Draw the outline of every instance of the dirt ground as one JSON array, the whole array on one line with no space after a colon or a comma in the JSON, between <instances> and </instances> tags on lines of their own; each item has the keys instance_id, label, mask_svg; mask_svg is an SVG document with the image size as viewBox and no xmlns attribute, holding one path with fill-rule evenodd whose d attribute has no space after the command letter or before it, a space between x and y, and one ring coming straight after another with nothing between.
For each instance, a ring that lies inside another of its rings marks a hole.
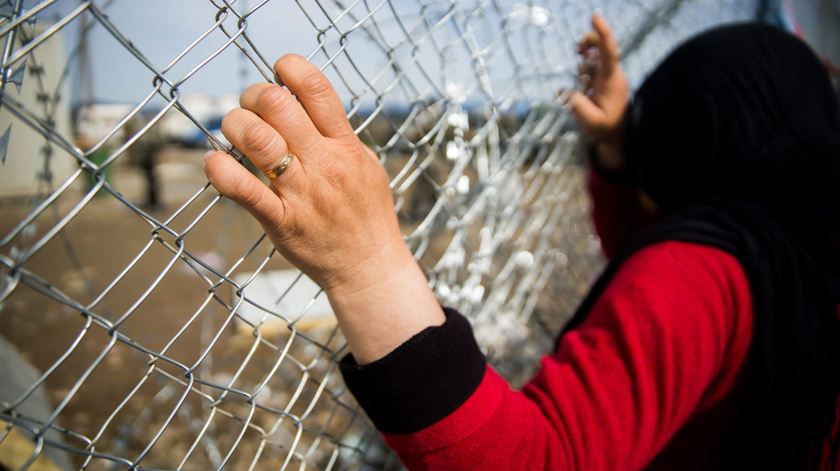
<instances>
[{"instance_id":1,"label":"dirt ground","mask_svg":"<svg viewBox=\"0 0 840 471\"><path fill-rule=\"evenodd\" d=\"M74 432L59 434L65 446L133 459L143 456L142 467L169 467L189 454L183 469L210 469L227 459L233 469L278 467L293 447L292 466L299 459L322 467L332 463L337 467L355 450L365 450L353 459L377 467L398 466L391 456L368 443L376 438L355 410L334 369L334 353L343 343L333 323L325 323L295 335L277 330L256 335L254 329L237 329L227 307L237 300L229 283L211 290L218 279L208 271L178 259L178 247L222 273L239 263L232 274L258 271L291 268L279 255L266 260L272 249L266 240L253 247L263 232L250 216L229 202L217 204L192 225L215 195L211 188L199 196L167 225L185 237L158 231L109 193L97 196L22 267L44 280L40 288L63 294L111 322L119 322L117 331L151 353L164 351L169 361L151 361L153 357L112 337L107 329L86 320L76 307L65 305L39 292L37 284L20 282L0 307L0 331L40 373L54 367L43 389L52 405L68 401L55 423ZM573 261L563 283L551 283L535 314L550 340L589 284L598 263L585 212L581 210L557 237L575 246L566 250ZM202 151L166 148L155 166L161 181L163 205L149 213L164 222L206 182L201 169ZM9 246L26 248L45 234L83 197L84 185L75 185L35 221L36 230L22 234ZM142 207L145 181L141 170L124 165L114 168L109 178L117 191L134 204ZM6 234L32 211L35 201L0 201L0 234ZM202 360L192 376L212 384L195 384L187 395L185 371ZM265 383L258 397L267 408L253 410L244 398ZM113 469L111 460L93 458L88 469ZM99 300L100 294L130 264L133 268ZM132 261L156 235L166 244L155 243L136 261ZM171 423L151 448L147 448L172 413ZM585 208L584 194L578 187L575 205ZM190 453L194 439L201 433L206 438ZM50 411L33 411L36 420L44 420ZM75 467L83 463L82 455L70 454ZM219 400L227 401L216 411L210 405ZM214 345L205 359L202 346ZM94 446L85 441L99 434ZM77 389L77 379L89 376Z\"/></svg>"},{"instance_id":2,"label":"dirt ground","mask_svg":"<svg viewBox=\"0 0 840 471\"><path fill-rule=\"evenodd\" d=\"M280 331L258 340L252 335L238 333L235 320L226 325L230 310L209 295L211 272L186 263L161 244L155 242L101 301L93 302L115 277L140 253L153 236L153 228L110 194L97 195L63 230L23 265L27 271L40 277L53 288L112 322L124 317L117 331L149 351L159 352L166 347L166 356L182 367L158 360L155 371L147 376L151 357L118 341L109 348L112 339L106 328L87 324L77 308L63 305L21 282L1 306L0 333L18 347L21 355L41 373L58 363L57 369L47 377L45 390L53 405L71 397L56 423L91 439L134 388L139 388L113 418L96 444L95 451L128 457L138 456L185 391L183 367L190 367L202 357L203 349L218 331L219 337L195 376L225 386L251 355L233 388L252 393L282 356L286 355L271 382L261 393L275 409L288 413L287 425L276 426L281 414L257 410L251 424L265 428L266 442L291 443L300 426L294 419L305 413L321 381L335 382L335 371L323 381L330 361L316 344L336 349L341 345L332 324L307 332L312 341ZM228 202L223 202L207 212L183 239L183 249L223 273L250 251L233 273L257 271L272 249L265 240L249 251L262 232L252 218ZM157 164L164 204L149 214L165 221L205 183L200 163L203 151L165 149ZM208 417L208 401L190 393L182 410L192 409L192 418L180 412L143 461L143 467L172 466L172 457L184 457L196 433L196 419ZM209 430L215 449L195 451L185 468L202 469L218 464L237 439L243 423L216 413ZM85 185L75 185L36 221L36 229L11 244L25 248L44 234L81 199ZM145 182L141 170L122 165L112 170L109 180L124 197L142 208ZM344 397L314 409L316 414L328 414L320 420L307 420L309 426L325 423L333 412L330 430L341 431L352 418L350 397ZM5 201L0 208L0 232L6 234L33 209L32 201ZM201 195L168 225L180 233L189 227L216 194L211 190ZM237 469L248 465L260 442L253 428L248 428L231 459ZM231 285L216 288L217 297L225 303L236 302ZM287 449L268 446L262 454L268 462L285 456ZM280 256L272 256L263 269L275 270L291 268ZM297 450L305 454L320 430L309 430ZM89 444L66 434L63 444L83 449ZM161 231L157 235L177 251L177 237ZM78 390L73 386L91 364L98 364ZM308 462L328 461L330 446L316 449L322 456ZM220 389L207 386L199 389L215 399L220 396ZM138 306L133 306L159 278L154 290ZM241 397L234 413L249 414ZM94 460L90 469L105 467L105 461ZM294 402L290 396L299 389L299 398ZM44 419L48 411L41 411L37 419ZM335 406L345 400L348 406Z\"/></svg>"}]
</instances>

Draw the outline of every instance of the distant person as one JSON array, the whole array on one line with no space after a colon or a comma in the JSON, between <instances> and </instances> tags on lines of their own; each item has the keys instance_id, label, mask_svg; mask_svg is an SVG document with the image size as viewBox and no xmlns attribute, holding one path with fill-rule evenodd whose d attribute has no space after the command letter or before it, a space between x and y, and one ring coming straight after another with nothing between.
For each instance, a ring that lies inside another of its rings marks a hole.
<instances>
[{"instance_id":1,"label":"distant person","mask_svg":"<svg viewBox=\"0 0 840 471\"><path fill-rule=\"evenodd\" d=\"M161 190L159 180L155 170L156 164L159 158L159 154L166 145L166 139L159 125L154 125L143 133L144 134L128 148L128 159L131 164L137 167L142 171L145 181L145 200L142 207L153 212L163 208L160 194ZM125 140L130 139L146 125L145 121L138 115L129 120L125 127Z\"/></svg>"},{"instance_id":2,"label":"distant person","mask_svg":"<svg viewBox=\"0 0 840 471\"><path fill-rule=\"evenodd\" d=\"M251 86L222 124L223 134L272 180L267 187L225 152L208 153L205 171L215 188L253 213L281 253L326 290L352 353L340 363L347 386L410 469L741 470L834 469L838 463L837 411L840 380L840 281L840 110L824 66L803 42L777 29L751 24L724 27L699 35L677 48L646 80L631 104L614 37L604 21L596 17L580 51L596 59L589 91L574 94L569 103L594 143L592 184L595 223L611 261L533 380L518 393L487 365L466 319L452 309L441 308L401 237L384 169L352 131L338 96L319 70L299 56L288 55L276 62L276 73L289 90L267 83Z\"/></svg>"}]
</instances>

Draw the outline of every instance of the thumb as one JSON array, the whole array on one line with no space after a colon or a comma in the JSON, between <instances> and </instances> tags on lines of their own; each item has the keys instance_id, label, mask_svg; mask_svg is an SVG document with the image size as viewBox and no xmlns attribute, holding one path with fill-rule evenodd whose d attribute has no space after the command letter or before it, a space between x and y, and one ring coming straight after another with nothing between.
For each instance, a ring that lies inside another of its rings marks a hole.
<instances>
[{"instance_id":1,"label":"thumb","mask_svg":"<svg viewBox=\"0 0 840 471\"><path fill-rule=\"evenodd\" d=\"M284 206L277 195L267 186L227 153L218 151L214 152L210 151L205 157L204 171L209 181L220 194L238 203L252 214L261 224L266 231L276 231L282 221L284 213Z\"/></svg>"},{"instance_id":2,"label":"thumb","mask_svg":"<svg viewBox=\"0 0 840 471\"><path fill-rule=\"evenodd\" d=\"M602 132L608 124L608 118L606 113L588 97L579 91L573 91L567 103L580 122L582 126L587 132L594 133Z\"/></svg>"}]
</instances>

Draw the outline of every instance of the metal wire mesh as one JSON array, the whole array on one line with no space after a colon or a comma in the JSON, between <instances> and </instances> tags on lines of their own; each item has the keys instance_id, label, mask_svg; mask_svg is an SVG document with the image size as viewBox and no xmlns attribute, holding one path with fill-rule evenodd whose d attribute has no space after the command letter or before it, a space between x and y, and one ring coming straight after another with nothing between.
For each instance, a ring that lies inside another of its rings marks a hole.
<instances>
[{"instance_id":1,"label":"metal wire mesh","mask_svg":"<svg viewBox=\"0 0 840 471\"><path fill-rule=\"evenodd\" d=\"M405 237L441 301L468 315L491 362L517 385L529 376L600 264L597 243L589 228L577 147L579 137L568 111L555 100L556 91L576 87L577 62L572 45L587 29L591 13L600 10L615 27L633 85L679 40L712 24L753 17L756 2L737 0L591 0L587 1L433 0L301 0L145 2L143 18L119 17L117 7L128 0L70 1L2 0L0 38L3 42L0 114L0 156L8 176L17 165L30 170L12 178L28 198L4 198L0 208L0 350L4 384L0 389L0 462L8 468L53 469L171 468L399 468L399 462L382 444L337 375L336 363L347 349L319 289L283 260L244 212L217 195L200 174L200 152L163 146L164 123L178 121L218 149L229 148L186 94L196 82L221 81L238 84L248 77L273 80L272 61L286 52L300 52L322 67L339 91L358 136L376 151L388 171ZM129 74L147 84L141 97L128 91L118 99L130 103L98 134L81 129L93 95ZM155 170L163 181L165 209L141 205L132 152L159 154ZM86 79L91 38L107 43L135 68ZM145 49L137 24L152 35L167 36L166 28L155 29L154 19L195 28L192 41ZM68 103L72 95L80 105L72 121ZM289 49L290 33L300 47Z\"/></svg>"}]
</instances>

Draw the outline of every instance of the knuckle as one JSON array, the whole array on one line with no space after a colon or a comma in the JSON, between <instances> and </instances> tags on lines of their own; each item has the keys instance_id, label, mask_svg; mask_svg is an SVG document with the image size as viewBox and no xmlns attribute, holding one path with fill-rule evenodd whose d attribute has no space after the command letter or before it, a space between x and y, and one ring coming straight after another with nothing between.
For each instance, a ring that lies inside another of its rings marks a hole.
<instances>
[{"instance_id":1,"label":"knuckle","mask_svg":"<svg viewBox=\"0 0 840 471\"><path fill-rule=\"evenodd\" d=\"M335 164L325 166L322 170L322 176L326 182L334 188L345 188L349 182L350 178L347 172L347 170L343 165Z\"/></svg>"},{"instance_id":2,"label":"knuckle","mask_svg":"<svg viewBox=\"0 0 840 471\"><path fill-rule=\"evenodd\" d=\"M311 97L322 97L327 95L331 92L332 88L331 84L319 73L315 73L313 72L303 77L300 83L301 91Z\"/></svg>"},{"instance_id":3,"label":"knuckle","mask_svg":"<svg viewBox=\"0 0 840 471\"><path fill-rule=\"evenodd\" d=\"M290 95L284 88L277 86L270 86L260 90L255 101L258 109L268 112L275 112L283 108L288 102Z\"/></svg>"},{"instance_id":4,"label":"knuckle","mask_svg":"<svg viewBox=\"0 0 840 471\"><path fill-rule=\"evenodd\" d=\"M239 99L240 106L246 108L253 103L255 97L265 88L270 86L271 84L263 82L253 84L247 87L240 96Z\"/></svg>"},{"instance_id":5,"label":"knuckle","mask_svg":"<svg viewBox=\"0 0 840 471\"><path fill-rule=\"evenodd\" d=\"M243 152L250 153L263 154L269 151L274 141L271 131L267 129L265 125L254 124L245 127L242 137Z\"/></svg>"},{"instance_id":6,"label":"knuckle","mask_svg":"<svg viewBox=\"0 0 840 471\"><path fill-rule=\"evenodd\" d=\"M242 179L237 183L233 197L236 201L246 206L253 207L257 207L261 202L264 192L260 185L262 185L258 180Z\"/></svg>"}]
</instances>

